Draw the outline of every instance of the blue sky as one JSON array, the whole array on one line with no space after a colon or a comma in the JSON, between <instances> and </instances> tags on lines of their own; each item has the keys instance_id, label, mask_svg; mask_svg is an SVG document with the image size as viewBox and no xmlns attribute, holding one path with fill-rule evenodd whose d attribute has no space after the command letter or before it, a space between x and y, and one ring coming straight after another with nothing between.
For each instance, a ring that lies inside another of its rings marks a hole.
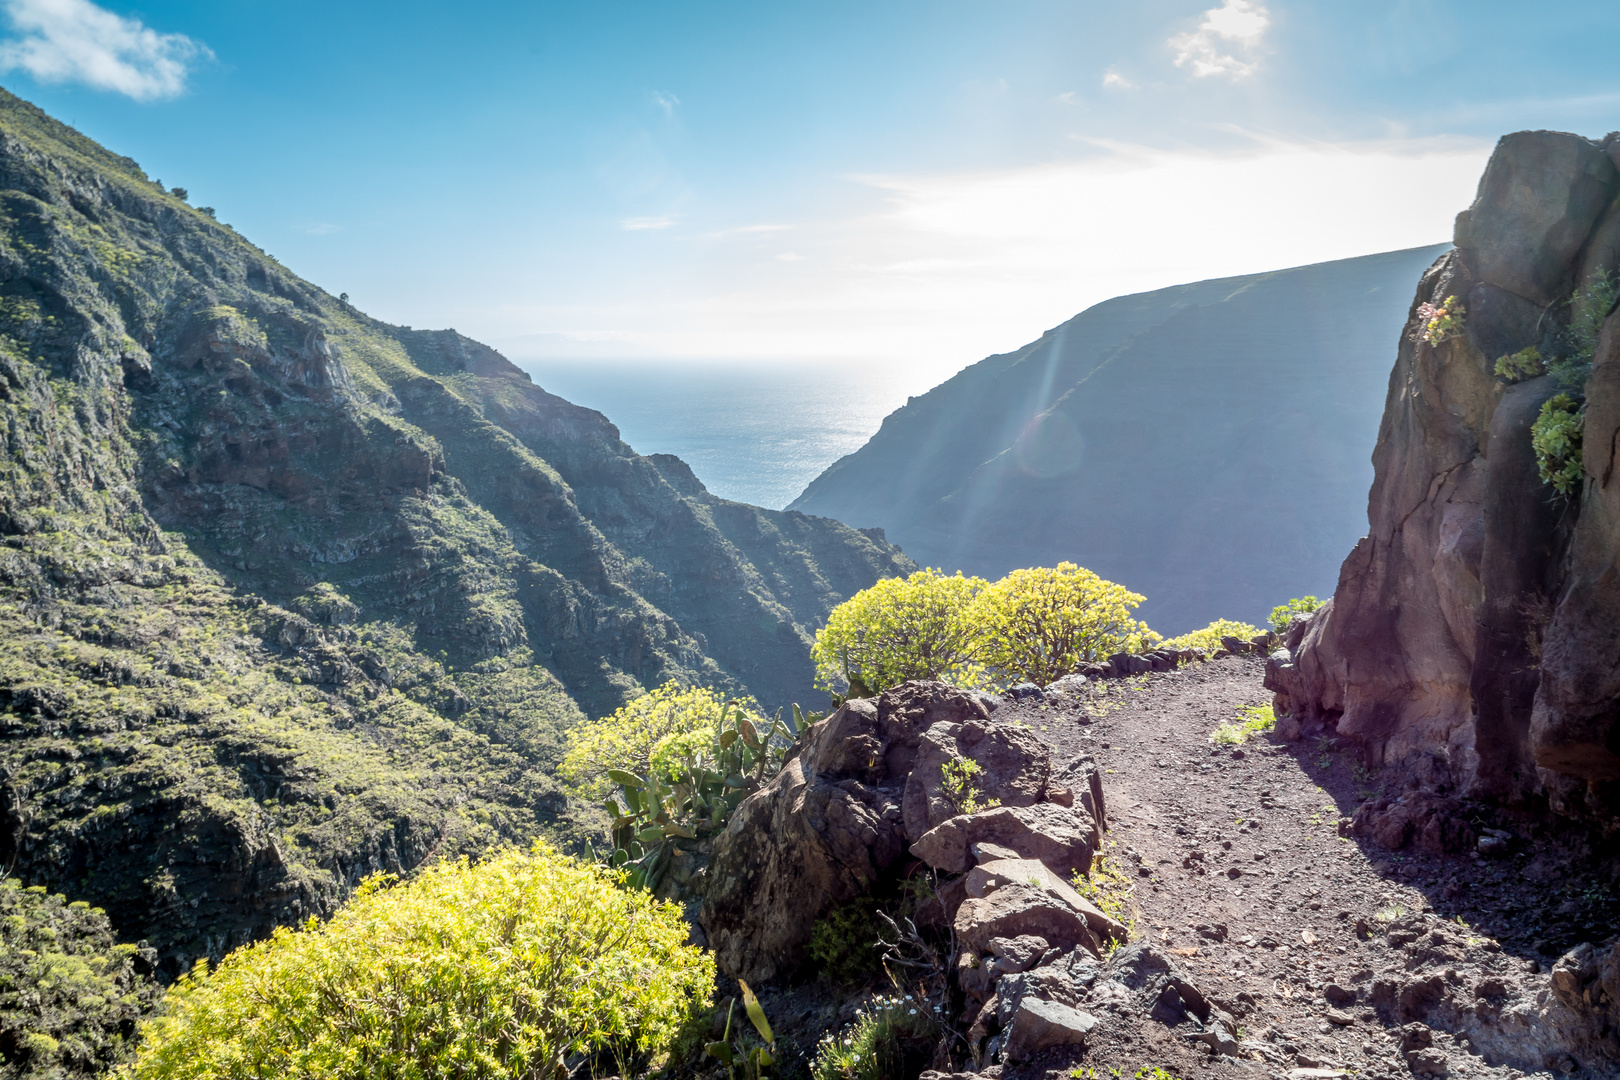
<instances>
[{"instance_id":1,"label":"blue sky","mask_svg":"<svg viewBox=\"0 0 1620 1080\"><path fill-rule=\"evenodd\" d=\"M862 2L322 3L252 0L96 6L87 0L1 0L0 82L205 203L296 271L389 321L455 327L524 358L596 356L878 360L944 372L1027 341L1091 303L1125 291L1444 240L1496 136L1525 126L1601 134L1620 126L1620 69L1608 54L1620 36L1620 5L1363 0L1139 0L1130 4L1044 0L866 0Z\"/></svg>"}]
</instances>

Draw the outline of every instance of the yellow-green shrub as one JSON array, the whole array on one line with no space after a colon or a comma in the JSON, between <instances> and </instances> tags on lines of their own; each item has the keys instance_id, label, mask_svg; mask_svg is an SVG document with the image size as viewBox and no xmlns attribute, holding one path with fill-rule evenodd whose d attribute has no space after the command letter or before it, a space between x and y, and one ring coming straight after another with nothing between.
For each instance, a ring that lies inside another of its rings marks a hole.
<instances>
[{"instance_id":1,"label":"yellow-green shrub","mask_svg":"<svg viewBox=\"0 0 1620 1080\"><path fill-rule=\"evenodd\" d=\"M1053 568L1031 568L1013 571L981 592L972 614L987 639L984 661L1000 682L1028 681L1044 686L1085 664L1121 651L1137 651L1158 641L1158 636L1130 614L1145 598L1068 561Z\"/></svg>"},{"instance_id":2,"label":"yellow-green shrub","mask_svg":"<svg viewBox=\"0 0 1620 1080\"><path fill-rule=\"evenodd\" d=\"M132 1080L263 1080L268 1077L331 1080L399 1080L549 1078L574 1053L608 1052L626 1069L665 1052L686 1020L709 1006L715 970L711 956L684 943L688 932L677 907L617 885L617 875L538 845L529 853L507 852L475 866L464 861L430 868L413 881L387 889L375 878L327 923L288 931L231 953L211 973L203 961L169 991L164 1014L144 1027Z\"/></svg>"},{"instance_id":3,"label":"yellow-green shrub","mask_svg":"<svg viewBox=\"0 0 1620 1080\"><path fill-rule=\"evenodd\" d=\"M728 701L711 689L696 687L687 688L671 681L629 702L608 717L580 725L566 734L568 749L558 771L582 796L600 800L613 788L607 775L610 768L646 777L652 774L670 781L684 759L710 747L718 736L718 728ZM732 703L733 709L741 708L744 717L762 726L766 723L762 715L741 703Z\"/></svg>"},{"instance_id":4,"label":"yellow-green shrub","mask_svg":"<svg viewBox=\"0 0 1620 1080\"><path fill-rule=\"evenodd\" d=\"M904 578L887 578L860 592L833 610L825 626L818 632L812 650L819 686L837 692L848 686L852 695L875 694L910 679L941 679L969 686L977 681L986 638L973 609L977 596L987 585L983 579L925 569Z\"/></svg>"},{"instance_id":5,"label":"yellow-green shrub","mask_svg":"<svg viewBox=\"0 0 1620 1080\"><path fill-rule=\"evenodd\" d=\"M1224 619L1218 619L1204 628L1164 641L1163 647L1178 649L1203 649L1211 652L1223 648L1221 637L1230 636L1247 641L1264 632L1261 628L1244 622Z\"/></svg>"}]
</instances>

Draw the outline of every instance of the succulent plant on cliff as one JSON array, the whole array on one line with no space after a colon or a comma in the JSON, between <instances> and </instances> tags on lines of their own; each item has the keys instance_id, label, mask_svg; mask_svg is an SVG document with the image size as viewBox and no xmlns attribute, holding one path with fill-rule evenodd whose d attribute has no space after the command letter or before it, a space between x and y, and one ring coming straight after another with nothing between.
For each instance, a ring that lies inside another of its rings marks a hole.
<instances>
[{"instance_id":1,"label":"succulent plant on cliff","mask_svg":"<svg viewBox=\"0 0 1620 1080\"><path fill-rule=\"evenodd\" d=\"M1323 601L1312 594L1303 597L1293 598L1273 608L1268 620L1273 630L1279 633L1286 629L1295 616L1308 614L1317 610L1323 606Z\"/></svg>"},{"instance_id":2,"label":"succulent plant on cliff","mask_svg":"<svg viewBox=\"0 0 1620 1080\"><path fill-rule=\"evenodd\" d=\"M1439 306L1429 302L1421 303L1416 312L1419 325L1416 335L1418 339L1431 345L1438 345L1461 331L1466 313L1465 309L1456 296L1449 296Z\"/></svg>"},{"instance_id":3,"label":"succulent plant on cliff","mask_svg":"<svg viewBox=\"0 0 1620 1080\"><path fill-rule=\"evenodd\" d=\"M1532 425L1532 446L1535 452L1541 479L1563 497L1571 497L1579 490L1583 473L1581 457L1584 410L1569 394L1559 393L1544 403L1537 418Z\"/></svg>"},{"instance_id":4,"label":"succulent plant on cliff","mask_svg":"<svg viewBox=\"0 0 1620 1080\"><path fill-rule=\"evenodd\" d=\"M277 931L272 938L234 951L211 971L204 961L171 989L163 1015L148 1023L129 1080L254 1080L269 1075L345 1080L396 1080L442 1076L481 1080L554 1076L593 1057L617 1066L621 1076L639 1075L695 1018L707 1018L715 974L713 956L685 943L688 930L677 907L618 886L616 873L537 846L530 852L508 852L476 865L463 861L436 865L405 885L372 878L328 923Z\"/></svg>"},{"instance_id":5,"label":"succulent plant on cliff","mask_svg":"<svg viewBox=\"0 0 1620 1080\"><path fill-rule=\"evenodd\" d=\"M1554 375L1563 391L1544 403L1530 431L1541 480L1551 486L1558 495L1568 500L1578 494L1582 481L1582 439L1585 415L1585 389L1602 326L1620 299L1620 277L1609 271L1601 271L1570 302L1570 323L1560 337L1562 352L1544 361L1545 369ZM1505 366L1524 353L1498 361L1497 372L1500 376Z\"/></svg>"}]
</instances>

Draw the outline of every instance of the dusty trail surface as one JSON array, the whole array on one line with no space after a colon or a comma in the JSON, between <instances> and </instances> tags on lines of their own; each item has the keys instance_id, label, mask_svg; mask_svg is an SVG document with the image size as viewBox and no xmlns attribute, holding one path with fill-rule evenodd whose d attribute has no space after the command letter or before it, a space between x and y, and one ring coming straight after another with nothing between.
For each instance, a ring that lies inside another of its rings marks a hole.
<instances>
[{"instance_id":1,"label":"dusty trail surface","mask_svg":"<svg viewBox=\"0 0 1620 1080\"><path fill-rule=\"evenodd\" d=\"M1507 1045L1531 1018L1537 987L1525 979L1550 962L1534 946L1556 953L1565 943L1545 938L1541 920L1505 921L1502 944L1466 923L1477 910L1498 910L1527 888L1518 871L1477 857L1393 856L1347 834L1356 805L1379 793L1379 779L1360 769L1350 754L1324 739L1285 744L1257 735L1236 748L1213 745L1210 734L1244 707L1269 703L1260 659L1230 658L1110 684L1102 697L1004 706L1008 714L1034 726L1054 748L1054 774L1082 754L1093 754L1103 768L1110 828L1106 854L1135 881L1136 935L1168 950L1209 998L1239 1021L1240 1056L1213 1056L1183 1034L1143 1016L1138 1024L1105 1024L1084 1054L1066 1051L1002 1071L1005 1078L1065 1074L1074 1066L1131 1077L1142 1066L1161 1066L1177 1077L1284 1076L1307 1068L1377 1076L1518 1077L1526 1074L1501 1062L1525 1062L1525 1045Z\"/></svg>"}]
</instances>

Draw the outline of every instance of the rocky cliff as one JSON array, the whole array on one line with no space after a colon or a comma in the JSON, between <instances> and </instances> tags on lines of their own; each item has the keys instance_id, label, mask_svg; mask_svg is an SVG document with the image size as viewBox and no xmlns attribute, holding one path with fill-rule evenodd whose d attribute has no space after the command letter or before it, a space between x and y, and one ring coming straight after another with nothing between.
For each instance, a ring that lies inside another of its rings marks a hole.
<instances>
[{"instance_id":1,"label":"rocky cliff","mask_svg":"<svg viewBox=\"0 0 1620 1080\"><path fill-rule=\"evenodd\" d=\"M1411 283L1445 248L1436 246L1117 297L1087 310L1018 351L985 359L894 412L863 448L830 466L791 506L884 531L921 563L997 578L1013 568L1072 560L1148 596L1138 614L1163 633L1178 634L1224 617L1260 622L1272 606L1296 595L1327 593L1343 553L1366 530L1361 498L1373 476L1365 455L1377 432L1389 352L1405 319Z\"/></svg>"},{"instance_id":2,"label":"rocky cliff","mask_svg":"<svg viewBox=\"0 0 1620 1080\"><path fill-rule=\"evenodd\" d=\"M226 225L151 182L139 168L0 91L0 766L0 868L107 908L125 938L150 938L171 971L289 921L324 912L363 874L547 831L567 838L576 827L548 774L566 725L617 706L640 687L679 677L754 692L769 708L812 693L808 641L825 613L848 595L912 564L894 547L833 521L714 499L679 460L638 456L604 417L548 394L495 352L458 334L383 325L295 276Z\"/></svg>"},{"instance_id":3,"label":"rocky cliff","mask_svg":"<svg viewBox=\"0 0 1620 1080\"><path fill-rule=\"evenodd\" d=\"M1544 402L1560 390L1553 373L1512 383L1495 375L1496 359L1532 346L1552 357L1568 339L1568 322L1620 261L1620 137L1597 141L1555 132L1523 132L1502 138L1480 182L1477 200L1457 220L1456 247L1423 274L1397 355L1374 456L1375 474L1369 498L1370 530L1345 560L1332 604L1292 629L1267 678L1286 710L1357 740L1373 763L1397 766L1430 793L1474 795L1596 819L1613 827L1620 801L1620 481L1614 474L1620 429L1620 323L1603 306L1586 395L1580 483L1564 498L1540 478L1529 431ZM1431 334L1428 320L1453 296L1463 307L1460 332Z\"/></svg>"}]
</instances>

